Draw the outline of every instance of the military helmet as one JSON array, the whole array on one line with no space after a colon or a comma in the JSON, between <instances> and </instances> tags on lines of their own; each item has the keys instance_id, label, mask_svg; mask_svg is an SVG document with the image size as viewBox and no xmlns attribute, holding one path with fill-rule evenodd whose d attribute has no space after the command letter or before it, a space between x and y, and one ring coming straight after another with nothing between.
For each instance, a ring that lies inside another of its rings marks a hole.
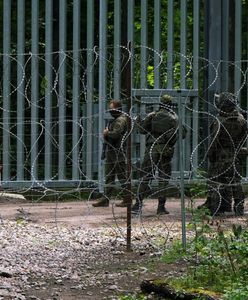
<instances>
[{"instance_id":1,"label":"military helmet","mask_svg":"<svg viewBox=\"0 0 248 300\"><path fill-rule=\"evenodd\" d=\"M218 109L225 112L230 112L234 110L237 104L237 101L235 95L231 93L227 92L223 92L219 95L218 99L219 98L216 104Z\"/></svg>"},{"instance_id":2,"label":"military helmet","mask_svg":"<svg viewBox=\"0 0 248 300\"><path fill-rule=\"evenodd\" d=\"M160 104L171 105L172 105L172 97L168 95L163 95L161 98L160 102L162 103Z\"/></svg>"}]
</instances>

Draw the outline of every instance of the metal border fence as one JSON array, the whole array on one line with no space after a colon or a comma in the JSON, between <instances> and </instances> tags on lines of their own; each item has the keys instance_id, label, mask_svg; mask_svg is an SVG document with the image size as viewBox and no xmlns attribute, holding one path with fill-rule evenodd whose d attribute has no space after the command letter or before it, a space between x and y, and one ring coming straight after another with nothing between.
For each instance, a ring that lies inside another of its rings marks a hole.
<instances>
[{"instance_id":1,"label":"metal border fence","mask_svg":"<svg viewBox=\"0 0 248 300\"><path fill-rule=\"evenodd\" d=\"M126 34L126 39L132 43L132 57L136 59L132 66L133 82L132 97L158 97L164 93L188 90L193 104L191 120L192 134L192 143L186 143L185 153L189 156L198 144L199 118L199 53L205 55L203 59L210 60L205 81L208 88L205 96L210 104L214 91L227 89L230 81L229 54L228 50L230 39L228 24L231 1L161 0L147 1L122 0L109 1L105 0L93 1L45 0L45 9L41 11L41 2L20 0L16 2L9 0L3 0L2 13L3 36L2 43L2 114L1 118L2 130L2 186L8 188L41 187L46 186L73 187L103 180L103 166L100 158L102 145L101 141L105 118L104 112L109 97L122 98L122 71L123 34ZM241 33L242 21L242 1L236 0L235 5L235 40L234 59L236 63L234 78L235 92L241 88L242 64L242 37ZM67 166L67 150L66 141L67 123L63 120L72 120L71 137L70 164ZM153 53L153 70L154 84L151 88L148 83L148 56L151 48ZM108 70L110 39L112 49L111 56L113 91L109 91L107 74ZM30 107L27 118L25 106L27 99L27 84L26 71L27 61L30 62L29 97ZM40 83L45 76L47 92L44 97L42 117L40 111ZM144 138L137 138L139 157L143 156ZM68 52L72 59L72 76L68 79ZM57 116L58 127L55 138L52 131L52 121ZM180 80L175 80L175 63L179 65ZM68 86L70 90L71 111L67 112ZM41 121L45 139L39 142L40 134L39 125ZM187 59L189 55L191 59L190 85L189 81ZM83 48L86 54L84 66L81 61L80 52ZM193 167L198 165L198 155L197 150L193 157ZM206 41L205 54L200 51L203 44L204 28ZM146 112L146 103L142 101L138 112ZM30 133L29 145L25 145L27 126ZM56 110L52 109L55 92L58 103ZM161 54L166 53L165 66L161 66ZM29 39L31 43L27 45L27 26L31 26ZM215 81L217 68L222 61L220 75ZM59 30L55 29L54 18L56 12ZM127 17L127 24L123 24L122 19L125 10ZM39 173L40 162L45 166L41 176ZM84 75L84 95L82 98L82 75ZM13 93L13 72L15 72L15 84L16 88ZM13 119L16 123L16 132L12 132ZM80 136L80 128L84 128L86 135ZM57 144L57 152L53 154L53 143ZM84 150L80 149L81 138L85 144ZM175 14L179 15L179 23L175 24ZM180 53L179 61L175 61L175 53ZM185 165L187 171L192 172L192 166ZM54 40L58 41L57 52L54 48ZM53 173L54 160L57 164L57 170ZM16 14L16 24L13 23L12 14ZM54 2L58 3L59 10L55 11ZM58 57L54 66L54 56L55 51ZM28 4L31 10L31 15L27 15ZM41 27L44 34L44 40L41 40ZM184 120L190 120L189 116L183 115ZM45 23L41 26L40 21L41 16ZM67 27L72 17L72 27ZM82 18L87 20L82 28ZM179 171L178 166L174 166L174 171ZM84 35L85 45L81 44ZM70 38L71 48L67 47ZM99 113L97 120L93 115ZM54 81L58 84L55 91ZM110 12L114 15L110 21ZM162 24L166 24L166 28L161 28ZM11 39L16 41L15 47ZM17 25L17 31L12 27ZM189 35L192 41L189 45ZM166 71L166 81L163 80ZM39 47L43 42L44 48ZM38 59L40 55L45 58ZM161 22L164 17L166 22Z\"/></svg>"}]
</instances>

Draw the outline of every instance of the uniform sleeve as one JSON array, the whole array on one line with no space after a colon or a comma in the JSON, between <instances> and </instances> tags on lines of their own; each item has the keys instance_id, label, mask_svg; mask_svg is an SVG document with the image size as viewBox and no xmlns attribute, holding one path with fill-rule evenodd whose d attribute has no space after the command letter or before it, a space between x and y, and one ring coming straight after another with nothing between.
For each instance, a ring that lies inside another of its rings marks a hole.
<instances>
[{"instance_id":1,"label":"uniform sleeve","mask_svg":"<svg viewBox=\"0 0 248 300\"><path fill-rule=\"evenodd\" d=\"M243 143L246 139L248 134L248 130L247 123L243 116L242 117L242 141Z\"/></svg>"},{"instance_id":2,"label":"uniform sleeve","mask_svg":"<svg viewBox=\"0 0 248 300\"><path fill-rule=\"evenodd\" d=\"M215 161L216 157L216 153L218 146L218 134L217 134L219 129L219 125L218 121L214 121L210 126L210 136L211 134L210 142L210 146L208 150L208 154L207 154L210 161L210 162Z\"/></svg>"},{"instance_id":3,"label":"uniform sleeve","mask_svg":"<svg viewBox=\"0 0 248 300\"><path fill-rule=\"evenodd\" d=\"M152 128L151 129L152 121L153 117L155 116L155 112L151 112L153 113L148 114L143 120L138 123L137 124L138 129L141 134L145 134L150 133Z\"/></svg>"},{"instance_id":4,"label":"uniform sleeve","mask_svg":"<svg viewBox=\"0 0 248 300\"><path fill-rule=\"evenodd\" d=\"M127 129L127 123L125 118L118 118L115 122L115 123L112 130L109 131L107 137L111 139L112 140L118 140L123 136Z\"/></svg>"}]
</instances>

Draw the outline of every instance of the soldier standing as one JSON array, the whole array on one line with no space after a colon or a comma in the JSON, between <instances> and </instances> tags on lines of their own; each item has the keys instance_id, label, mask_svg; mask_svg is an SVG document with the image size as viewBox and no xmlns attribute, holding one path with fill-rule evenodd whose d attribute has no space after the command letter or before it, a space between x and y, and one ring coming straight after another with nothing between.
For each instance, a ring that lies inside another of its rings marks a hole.
<instances>
[{"instance_id":1,"label":"soldier standing","mask_svg":"<svg viewBox=\"0 0 248 300\"><path fill-rule=\"evenodd\" d=\"M109 206L109 198L114 188L115 181L116 175L120 182L122 190L121 194L125 196L127 178L126 171L126 149L125 136L127 133L127 118L122 112L122 106L120 100L111 100L109 106L109 111L113 119L109 124L108 128L105 128L103 132L104 141L106 144L106 150L105 157L106 155L105 166L105 189L104 194L98 202L91 204L95 207L105 207ZM127 205L127 197L123 196L123 201L115 206L126 207Z\"/></svg>"},{"instance_id":2,"label":"soldier standing","mask_svg":"<svg viewBox=\"0 0 248 300\"><path fill-rule=\"evenodd\" d=\"M215 121L211 125L210 130L210 134L212 138L208 154L210 165L208 173L208 196L206 202L198 207L199 208L205 207L209 209L211 214L214 215L232 211L232 197L234 201L234 211L236 215L244 215L244 201L245 197L242 189L241 180L241 164L242 160L241 151L243 145L247 137L247 124L242 114L236 109L237 103L234 95L227 92L225 92L220 94L217 106L219 113Z\"/></svg>"},{"instance_id":3,"label":"soldier standing","mask_svg":"<svg viewBox=\"0 0 248 300\"><path fill-rule=\"evenodd\" d=\"M143 200L148 194L150 190L149 185L150 181L155 178L156 169L158 170L159 178L158 203L157 214L169 214L165 207L166 199L165 193L171 174L171 162L174 151L174 146L178 138L178 116L172 109L172 99L169 95L163 95L158 111L150 113L144 120L138 122L138 126L140 133L146 135L146 149L143 162L141 168L142 177L138 188L136 202L132 208L132 213L137 214L141 213Z\"/></svg>"}]
</instances>

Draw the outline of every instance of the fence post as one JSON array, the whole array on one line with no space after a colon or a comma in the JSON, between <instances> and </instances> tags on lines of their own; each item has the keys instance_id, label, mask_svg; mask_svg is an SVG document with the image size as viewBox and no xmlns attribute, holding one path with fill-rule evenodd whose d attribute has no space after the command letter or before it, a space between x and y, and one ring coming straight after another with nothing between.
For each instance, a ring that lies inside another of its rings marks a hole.
<instances>
[{"instance_id":1,"label":"fence post","mask_svg":"<svg viewBox=\"0 0 248 300\"><path fill-rule=\"evenodd\" d=\"M132 71L131 60L131 42L128 42L127 49L126 60L127 58L126 73L126 89L128 104L127 102L128 115L129 113L128 121L128 125L127 132L128 130L127 149L127 165L128 191L128 195L127 216L127 251L131 251L131 217L132 195L132 186L131 182L132 178L132 149L131 120L132 96L132 74L131 69Z\"/></svg>"},{"instance_id":2,"label":"fence post","mask_svg":"<svg viewBox=\"0 0 248 300\"><path fill-rule=\"evenodd\" d=\"M179 163L180 171L180 185L181 205L181 214L182 222L181 220L182 226L182 240L183 248L186 249L186 216L185 207L184 188L184 150L182 138L182 101L181 92L179 89L178 94L178 109L179 129L179 147L180 151L179 155L180 155L179 159L180 159Z\"/></svg>"},{"instance_id":3,"label":"fence post","mask_svg":"<svg viewBox=\"0 0 248 300\"><path fill-rule=\"evenodd\" d=\"M107 52L106 48L107 38L107 0L100 0L100 20L99 24L100 28L99 29L99 98L98 109L99 107L98 133L99 137L98 142L98 174L99 192L103 192L104 188L103 187L104 179L103 168L104 170L102 159L101 161L102 145L103 135L104 117L106 98L106 56Z\"/></svg>"}]
</instances>

